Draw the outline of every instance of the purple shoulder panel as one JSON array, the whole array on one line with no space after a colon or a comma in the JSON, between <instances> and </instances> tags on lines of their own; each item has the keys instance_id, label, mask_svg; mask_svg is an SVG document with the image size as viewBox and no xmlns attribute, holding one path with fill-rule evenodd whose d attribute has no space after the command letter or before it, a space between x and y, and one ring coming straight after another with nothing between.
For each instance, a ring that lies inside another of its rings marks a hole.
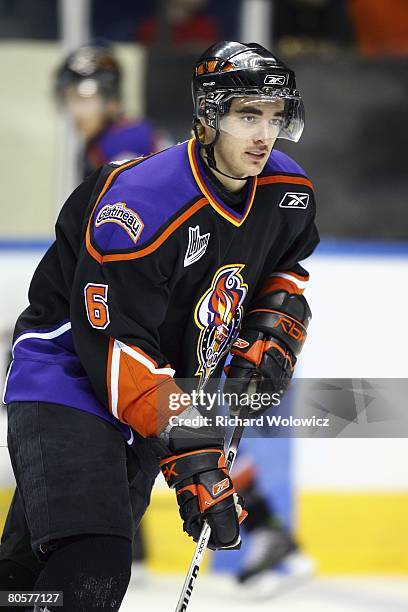
<instances>
[{"instance_id":1,"label":"purple shoulder panel","mask_svg":"<svg viewBox=\"0 0 408 612\"><path fill-rule=\"evenodd\" d=\"M295 174L304 176L308 176L307 175L303 168L288 155L278 150L274 149L271 154L262 174L267 175L271 173L277 173L282 172L290 174Z\"/></svg>"},{"instance_id":2,"label":"purple shoulder panel","mask_svg":"<svg viewBox=\"0 0 408 612\"><path fill-rule=\"evenodd\" d=\"M92 217L93 238L99 250L103 252L134 248L138 248L148 241L168 220L187 204L201 194L200 193L190 168L187 150L187 143L181 143L163 151L120 173L99 203Z\"/></svg>"}]
</instances>

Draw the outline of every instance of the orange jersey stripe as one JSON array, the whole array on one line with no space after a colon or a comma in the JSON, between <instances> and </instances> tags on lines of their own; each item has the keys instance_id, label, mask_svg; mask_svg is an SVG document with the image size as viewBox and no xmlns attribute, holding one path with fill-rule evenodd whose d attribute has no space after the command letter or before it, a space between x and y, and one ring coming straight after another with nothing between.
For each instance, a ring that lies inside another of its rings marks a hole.
<instances>
[{"instance_id":1,"label":"orange jersey stripe","mask_svg":"<svg viewBox=\"0 0 408 612\"><path fill-rule=\"evenodd\" d=\"M304 177L291 176L279 175L275 175L273 176L266 176L258 178L258 185L263 185L277 183L281 183L298 184L307 186L313 190L313 185L311 181Z\"/></svg>"}]
</instances>

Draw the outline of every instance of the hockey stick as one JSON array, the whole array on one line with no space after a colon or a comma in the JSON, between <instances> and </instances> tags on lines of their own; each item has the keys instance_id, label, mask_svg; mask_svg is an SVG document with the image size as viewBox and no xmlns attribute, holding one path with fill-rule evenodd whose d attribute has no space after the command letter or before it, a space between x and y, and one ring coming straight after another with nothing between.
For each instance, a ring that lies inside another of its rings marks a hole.
<instances>
[{"instance_id":1,"label":"hockey stick","mask_svg":"<svg viewBox=\"0 0 408 612\"><path fill-rule=\"evenodd\" d=\"M211 534L211 526L205 521L195 549L195 550L188 572L185 579L175 612L186 612L200 568ZM238 417L239 419L238 425L234 428L227 454L226 463L229 473L235 460L240 442L245 428L244 420L248 415L250 411L250 405L243 407Z\"/></svg>"}]
</instances>

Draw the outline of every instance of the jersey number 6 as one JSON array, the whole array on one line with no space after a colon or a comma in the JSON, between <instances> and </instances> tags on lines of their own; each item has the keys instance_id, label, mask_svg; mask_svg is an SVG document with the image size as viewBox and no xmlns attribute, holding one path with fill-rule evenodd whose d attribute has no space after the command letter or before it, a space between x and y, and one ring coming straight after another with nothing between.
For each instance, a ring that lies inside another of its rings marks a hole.
<instances>
[{"instance_id":1,"label":"jersey number 6","mask_svg":"<svg viewBox=\"0 0 408 612\"><path fill-rule=\"evenodd\" d=\"M85 302L88 320L93 328L100 329L104 329L110 324L109 310L107 302L108 286L103 284L95 284L89 283L84 287Z\"/></svg>"}]
</instances>

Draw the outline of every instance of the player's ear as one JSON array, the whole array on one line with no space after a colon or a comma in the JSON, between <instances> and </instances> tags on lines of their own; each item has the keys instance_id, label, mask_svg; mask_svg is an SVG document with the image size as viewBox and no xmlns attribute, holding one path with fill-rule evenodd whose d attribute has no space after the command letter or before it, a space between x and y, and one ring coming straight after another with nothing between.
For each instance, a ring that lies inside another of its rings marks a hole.
<instances>
[{"instance_id":1,"label":"player's ear","mask_svg":"<svg viewBox=\"0 0 408 612\"><path fill-rule=\"evenodd\" d=\"M198 117L196 121L196 130L199 140L204 144L208 144L214 141L216 131L212 128L206 125L204 118Z\"/></svg>"},{"instance_id":2,"label":"player's ear","mask_svg":"<svg viewBox=\"0 0 408 612\"><path fill-rule=\"evenodd\" d=\"M197 119L196 126L197 133L199 137L199 140L203 142L205 141L205 124L204 119L200 117L200 118Z\"/></svg>"}]
</instances>

